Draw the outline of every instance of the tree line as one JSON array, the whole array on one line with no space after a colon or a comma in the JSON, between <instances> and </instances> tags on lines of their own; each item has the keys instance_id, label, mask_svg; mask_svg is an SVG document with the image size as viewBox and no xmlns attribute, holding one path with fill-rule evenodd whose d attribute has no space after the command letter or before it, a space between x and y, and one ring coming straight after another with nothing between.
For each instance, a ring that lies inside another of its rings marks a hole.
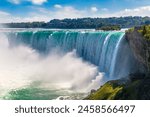
<instances>
[{"instance_id":1,"label":"tree line","mask_svg":"<svg viewBox=\"0 0 150 117\"><path fill-rule=\"evenodd\" d=\"M1 24L3 25L10 28L52 28L69 29L98 29L102 27L112 26L119 26L121 28L129 28L131 27L145 25L150 24L150 17L141 17L135 16L137 17L133 17L129 16L131 17L120 17L102 18L84 18L68 19L59 20L61 19L55 19L51 20L48 22L32 22L10 23Z\"/></svg>"}]
</instances>

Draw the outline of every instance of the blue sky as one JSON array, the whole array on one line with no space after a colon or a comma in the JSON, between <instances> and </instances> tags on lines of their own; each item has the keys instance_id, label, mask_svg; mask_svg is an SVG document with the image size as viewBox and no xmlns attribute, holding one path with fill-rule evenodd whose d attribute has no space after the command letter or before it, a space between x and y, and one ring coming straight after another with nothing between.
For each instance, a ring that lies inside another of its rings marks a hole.
<instances>
[{"instance_id":1,"label":"blue sky","mask_svg":"<svg viewBox=\"0 0 150 117\"><path fill-rule=\"evenodd\" d=\"M133 16L150 16L150 0L0 0L0 22L18 22L39 21L48 21L55 18L61 19L66 18L71 18L92 17L106 17Z\"/></svg>"}]
</instances>

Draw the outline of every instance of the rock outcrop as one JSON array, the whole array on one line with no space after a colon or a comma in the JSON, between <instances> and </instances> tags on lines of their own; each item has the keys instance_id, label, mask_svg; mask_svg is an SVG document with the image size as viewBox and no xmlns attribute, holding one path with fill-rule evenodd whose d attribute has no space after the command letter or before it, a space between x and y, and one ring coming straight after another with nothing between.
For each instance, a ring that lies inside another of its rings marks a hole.
<instances>
[{"instance_id":1,"label":"rock outcrop","mask_svg":"<svg viewBox=\"0 0 150 117\"><path fill-rule=\"evenodd\" d=\"M139 71L136 71L138 72L131 75L130 75L126 78L125 78L126 80L121 79L119 80L110 81L106 83L97 90L96 92L92 93L87 97L84 99L91 100L133 100L149 100L150 98L150 26L143 26L141 27L137 27L130 29L126 32L126 39L127 39L135 57L140 65L139 66Z\"/></svg>"},{"instance_id":2,"label":"rock outcrop","mask_svg":"<svg viewBox=\"0 0 150 117\"><path fill-rule=\"evenodd\" d=\"M130 76L129 75L129 79L125 81L127 82L122 82L122 79L118 80L110 81L106 83L102 86L95 92L91 94L84 99L89 100L149 100L150 98L150 78L145 77L145 75L143 74L135 74Z\"/></svg>"},{"instance_id":3,"label":"rock outcrop","mask_svg":"<svg viewBox=\"0 0 150 117\"><path fill-rule=\"evenodd\" d=\"M139 32L141 29L141 27L136 27L132 30L128 30L126 33L126 38L129 42L131 48L133 52L135 57L139 62L141 64L140 68L140 72L144 72L145 74L145 71L147 75L148 74L150 73L150 41L145 39L143 35L141 35L143 34Z\"/></svg>"}]
</instances>

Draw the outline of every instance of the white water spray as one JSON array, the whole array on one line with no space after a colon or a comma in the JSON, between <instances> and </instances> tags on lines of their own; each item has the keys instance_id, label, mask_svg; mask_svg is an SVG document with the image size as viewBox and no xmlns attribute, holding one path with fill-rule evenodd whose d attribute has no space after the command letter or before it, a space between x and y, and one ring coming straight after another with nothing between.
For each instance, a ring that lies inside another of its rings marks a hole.
<instances>
[{"instance_id":1,"label":"white water spray","mask_svg":"<svg viewBox=\"0 0 150 117\"><path fill-rule=\"evenodd\" d=\"M27 86L33 82L38 81L42 82L41 83L41 87L50 88L55 88L59 89L63 88L79 92L85 91L89 91L94 88L95 89L99 87L102 80L103 74L99 73L98 68L95 66L84 61L76 56L75 51L73 51L63 55L58 53L48 55L48 56L44 57L38 53L34 50L26 46L21 45L14 47L10 47L6 36L4 34L0 34L1 38L0 39L0 88L1 94L8 91L18 89Z\"/></svg>"}]
</instances>

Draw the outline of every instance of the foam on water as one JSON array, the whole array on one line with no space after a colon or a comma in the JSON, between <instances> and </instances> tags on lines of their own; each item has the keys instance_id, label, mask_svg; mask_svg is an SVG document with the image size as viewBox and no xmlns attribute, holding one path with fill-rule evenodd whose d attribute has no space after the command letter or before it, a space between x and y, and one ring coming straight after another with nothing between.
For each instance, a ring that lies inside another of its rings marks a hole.
<instances>
[{"instance_id":1,"label":"foam on water","mask_svg":"<svg viewBox=\"0 0 150 117\"><path fill-rule=\"evenodd\" d=\"M1 33L0 44L0 86L0 90L1 98L8 99L55 99L61 96L68 96L64 99L78 99L84 95L92 89L97 89L105 82L112 79L116 79L124 77L131 73L136 71L135 65L136 65L133 55L128 43L124 37L125 32L119 32L115 31L111 32L93 31L80 31L58 30L38 30L34 31L32 30L20 31L5 31L5 35Z\"/></svg>"},{"instance_id":2,"label":"foam on water","mask_svg":"<svg viewBox=\"0 0 150 117\"><path fill-rule=\"evenodd\" d=\"M100 84L100 81L96 82L94 82L95 77L97 81L98 80L101 80L102 76L99 72L97 67L89 63L85 62L80 58L76 56L76 52L75 51L69 52L65 54L55 50L50 54L46 56L44 56L35 50L24 45L20 45L13 47L10 46L8 39L5 35L1 34L0 45L0 92L1 98L9 99L19 99L19 97L22 99L29 99L33 98L35 99L39 99L38 97L40 95L48 95L50 99L55 98L61 95L72 95L73 92L80 93L86 92L88 91L92 88L98 88ZM38 81L38 85L35 86L35 82L37 83ZM41 99L45 99L45 96L42 97L44 98L39 98ZM27 94L31 96L29 96L25 95ZM36 95L36 97L34 96L32 95ZM25 94L22 93L24 92ZM38 93L37 95L35 94Z\"/></svg>"}]
</instances>

